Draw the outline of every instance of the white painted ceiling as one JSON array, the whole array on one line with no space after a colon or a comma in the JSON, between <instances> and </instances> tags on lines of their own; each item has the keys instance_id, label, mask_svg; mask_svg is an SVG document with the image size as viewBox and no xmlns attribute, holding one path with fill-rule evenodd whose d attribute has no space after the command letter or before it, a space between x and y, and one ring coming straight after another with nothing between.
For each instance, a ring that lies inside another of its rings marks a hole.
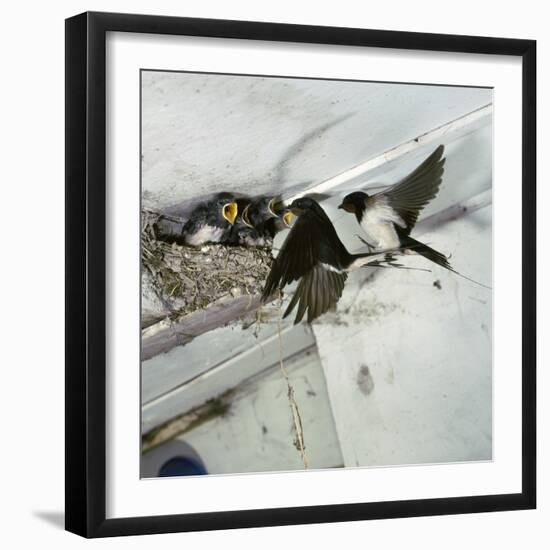
<instances>
[{"instance_id":1,"label":"white painted ceiling","mask_svg":"<svg viewBox=\"0 0 550 550\"><path fill-rule=\"evenodd\" d=\"M295 186L304 187L323 181L404 142L490 103L493 91L486 89L415 85L311 80L156 72L142 72L142 185L144 206L160 208L219 190L232 190L249 193L280 193Z\"/></svg>"}]
</instances>

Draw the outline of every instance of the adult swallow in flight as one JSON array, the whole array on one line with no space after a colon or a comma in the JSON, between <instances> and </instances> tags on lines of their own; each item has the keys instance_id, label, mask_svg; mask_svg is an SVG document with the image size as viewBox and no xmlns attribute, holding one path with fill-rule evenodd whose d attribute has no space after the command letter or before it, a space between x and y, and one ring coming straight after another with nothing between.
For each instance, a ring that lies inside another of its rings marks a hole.
<instances>
[{"instance_id":1,"label":"adult swallow in flight","mask_svg":"<svg viewBox=\"0 0 550 550\"><path fill-rule=\"evenodd\" d=\"M345 196L339 208L355 215L357 220L367 235L367 243L376 250L396 248L409 249L445 268L454 271L445 255L418 241L410 236L411 231L416 223L420 212L436 195L440 186L444 169L445 158L443 158L444 146L440 145L429 157L404 179L383 191L370 195L362 191L354 192Z\"/></svg>"},{"instance_id":2,"label":"adult swallow in flight","mask_svg":"<svg viewBox=\"0 0 550 550\"><path fill-rule=\"evenodd\" d=\"M359 254L350 254L338 236L332 223L324 211L315 200L307 197L294 200L289 209L297 218L274 261L263 290L262 300L265 304L278 288L282 290L286 285L295 281L299 281L296 291L283 316L288 316L297 304L298 308L294 324L299 323L307 312L307 322L310 323L319 316L335 306L341 296L347 276L347 272L359 267L370 264L379 265L381 261L388 261L389 251Z\"/></svg>"}]
</instances>

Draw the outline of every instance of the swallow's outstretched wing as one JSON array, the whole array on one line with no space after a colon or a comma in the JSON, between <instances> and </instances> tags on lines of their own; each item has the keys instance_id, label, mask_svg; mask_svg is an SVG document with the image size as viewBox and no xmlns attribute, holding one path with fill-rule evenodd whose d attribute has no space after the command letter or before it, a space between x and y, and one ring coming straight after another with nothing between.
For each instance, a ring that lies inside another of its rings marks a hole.
<instances>
[{"instance_id":1,"label":"swallow's outstretched wing","mask_svg":"<svg viewBox=\"0 0 550 550\"><path fill-rule=\"evenodd\" d=\"M370 202L376 204L382 196L387 200L387 204L394 209L404 222L409 234L416 223L420 212L437 194L442 180L444 169L445 158L442 158L444 151L444 146L440 145L424 162L402 180L388 189L371 196L367 201L367 208Z\"/></svg>"},{"instance_id":2,"label":"swallow's outstretched wing","mask_svg":"<svg viewBox=\"0 0 550 550\"><path fill-rule=\"evenodd\" d=\"M310 323L315 319L330 309L335 307L342 294L347 276L347 272L335 272L328 269L323 265L317 265L302 277L297 287L292 299L284 313L283 317L287 317L298 304L298 308L294 324L300 323L307 310L307 322Z\"/></svg>"},{"instance_id":3,"label":"swallow's outstretched wing","mask_svg":"<svg viewBox=\"0 0 550 550\"><path fill-rule=\"evenodd\" d=\"M263 292L263 300L266 301L278 289L284 288L287 284L299 280L295 293L283 316L287 317L298 304L298 308L295 323L300 322L307 311L307 321L311 322L317 317L336 305L342 293L347 274L342 268L339 253L349 257L330 220L317 212L304 211L298 218L283 244L268 276Z\"/></svg>"}]
</instances>

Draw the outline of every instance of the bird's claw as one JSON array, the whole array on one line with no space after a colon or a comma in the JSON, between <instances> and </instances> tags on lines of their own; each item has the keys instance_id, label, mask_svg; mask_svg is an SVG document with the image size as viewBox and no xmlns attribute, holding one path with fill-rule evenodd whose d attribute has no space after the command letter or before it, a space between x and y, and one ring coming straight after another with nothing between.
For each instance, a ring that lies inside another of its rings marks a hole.
<instances>
[{"instance_id":1,"label":"bird's claw","mask_svg":"<svg viewBox=\"0 0 550 550\"><path fill-rule=\"evenodd\" d=\"M375 247L369 243L363 238L360 235L356 234L355 236L367 247L369 253L373 251Z\"/></svg>"}]
</instances>

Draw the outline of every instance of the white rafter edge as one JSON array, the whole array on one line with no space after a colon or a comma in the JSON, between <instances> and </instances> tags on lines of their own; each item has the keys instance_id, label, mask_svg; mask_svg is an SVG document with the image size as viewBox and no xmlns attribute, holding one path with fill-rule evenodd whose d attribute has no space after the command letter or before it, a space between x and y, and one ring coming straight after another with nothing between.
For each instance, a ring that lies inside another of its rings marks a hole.
<instances>
[{"instance_id":1,"label":"white rafter edge","mask_svg":"<svg viewBox=\"0 0 550 550\"><path fill-rule=\"evenodd\" d=\"M493 107L492 102L469 113L422 134L413 139L400 144L352 168L289 197L284 197L287 204L309 193L325 193L339 186L376 168L424 146L432 142L441 140L444 136L465 128L488 116L492 115Z\"/></svg>"},{"instance_id":2,"label":"white rafter edge","mask_svg":"<svg viewBox=\"0 0 550 550\"><path fill-rule=\"evenodd\" d=\"M141 421L143 434L166 421L181 415L203 404L208 400L238 386L245 381L279 364L281 340L285 342L282 351L282 360L286 362L292 357L314 347L315 341L311 327L305 324L289 325L257 344L235 355L186 381L180 383L175 387L143 404Z\"/></svg>"}]
</instances>

